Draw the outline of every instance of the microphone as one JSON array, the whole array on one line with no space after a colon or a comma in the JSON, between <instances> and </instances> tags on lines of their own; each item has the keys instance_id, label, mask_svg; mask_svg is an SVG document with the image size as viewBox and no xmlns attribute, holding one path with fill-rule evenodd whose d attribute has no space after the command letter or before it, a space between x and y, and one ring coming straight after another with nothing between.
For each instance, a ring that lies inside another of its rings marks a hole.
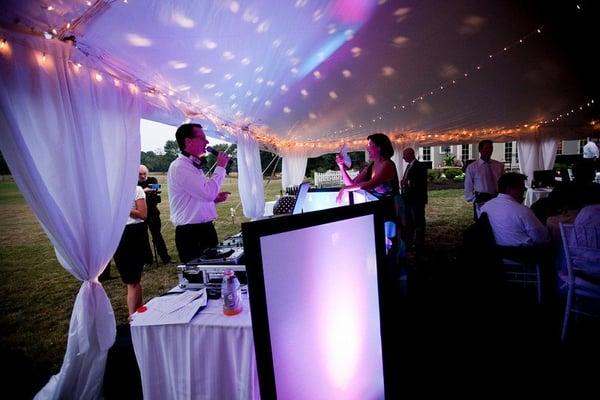
<instances>
[{"instance_id":1,"label":"microphone","mask_svg":"<svg viewBox=\"0 0 600 400\"><path fill-rule=\"evenodd\" d=\"M215 157L219 155L218 154L219 152L210 146L206 146L206 151L214 155Z\"/></svg>"},{"instance_id":2,"label":"microphone","mask_svg":"<svg viewBox=\"0 0 600 400\"><path fill-rule=\"evenodd\" d=\"M218 156L219 152L215 149L210 146L206 146L206 151L210 153L216 157ZM225 168L226 169L226 173L228 176L230 172L230 168L232 164L232 159L230 158Z\"/></svg>"}]
</instances>

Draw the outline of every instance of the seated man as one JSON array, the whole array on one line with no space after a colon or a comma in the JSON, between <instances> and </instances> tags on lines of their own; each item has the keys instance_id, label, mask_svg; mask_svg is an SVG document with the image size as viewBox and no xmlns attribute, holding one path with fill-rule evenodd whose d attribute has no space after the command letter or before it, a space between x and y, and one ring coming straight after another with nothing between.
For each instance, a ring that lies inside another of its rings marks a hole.
<instances>
[{"instance_id":1,"label":"seated man","mask_svg":"<svg viewBox=\"0 0 600 400\"><path fill-rule=\"evenodd\" d=\"M513 268L506 265L506 259L521 264L536 264L541 266L541 284L538 288L538 302L541 302L541 293L544 292L545 302L554 303L556 299L553 290L555 282L552 259L553 253L550 247L550 235L546 227L541 223L532 210L522 204L526 190L525 185L526 176L518 173L507 173L500 177L498 183L499 196L484 204L481 211L487 214L495 242L494 256L500 261L501 270ZM512 279L510 274L507 278Z\"/></svg>"},{"instance_id":2,"label":"seated man","mask_svg":"<svg viewBox=\"0 0 600 400\"><path fill-rule=\"evenodd\" d=\"M487 213L497 246L532 246L538 244L548 243L550 239L547 228L537 219L533 211L522 204L526 190L525 185L526 176L518 173L508 173L501 176L498 182L499 196L493 199L484 204L481 211Z\"/></svg>"}]
</instances>

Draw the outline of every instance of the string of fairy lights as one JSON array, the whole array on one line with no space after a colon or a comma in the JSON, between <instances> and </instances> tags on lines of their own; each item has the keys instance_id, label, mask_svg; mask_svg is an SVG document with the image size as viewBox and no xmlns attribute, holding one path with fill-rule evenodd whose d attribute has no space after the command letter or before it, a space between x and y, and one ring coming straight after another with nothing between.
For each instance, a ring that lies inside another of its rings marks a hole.
<instances>
[{"instance_id":1,"label":"string of fairy lights","mask_svg":"<svg viewBox=\"0 0 600 400\"><path fill-rule=\"evenodd\" d=\"M89 58L93 58L95 62L103 66L102 70L70 60L64 60L73 67L74 71L78 73L85 69L89 71L96 82L112 81L116 88L126 84L132 94L142 93L145 97L158 99L163 107L168 109L170 105L179 110L187 118L182 122L190 122L194 119L209 120L217 129L216 133L224 139L230 139L243 135L255 136L260 143L262 136L247 129L241 124L237 124L222 117L205 106L201 106L195 103L177 96L176 90L169 88L163 88L158 85L152 84L132 75L118 66L110 63L105 57L97 56L89 49L76 43L76 37L70 33L76 26L98 14L106 7L118 1L116 0L86 2L88 9L77 18L66 22L60 27L48 27L48 30L41 32L31 26L27 27L28 32L49 40L59 40L73 45L84 55ZM36 58L41 67L47 66L50 55L36 49L30 49L36 53ZM7 38L0 38L0 52L6 55L10 53L10 46ZM41 9L49 12L58 12L58 6L44 5ZM18 42L19 45L29 47L28 45L22 42ZM123 4L127 4L128 0L121 0Z\"/></svg>"},{"instance_id":2,"label":"string of fairy lights","mask_svg":"<svg viewBox=\"0 0 600 400\"><path fill-rule=\"evenodd\" d=\"M330 140L326 147L335 148L344 143L351 145L364 146L364 140L365 132L374 127L387 117L399 112L405 111L430 97L440 94L449 88L473 76L484 67L519 46L523 46L536 36L543 34L546 30L546 25L541 25L522 37L490 54L480 63L469 69L456 78L445 81L402 104L394 104L390 110L379 113L369 120L334 131L326 135L336 142L334 146ZM480 129L457 129L438 133L411 131L396 132L392 131L388 133L393 142L398 145L432 143L461 143L473 138L484 136L491 138L495 137L528 135L540 128L557 122L595 105L594 99L589 99L585 103L573 107L553 117L524 123L518 126ZM285 142L283 146L292 147L319 147L321 139L300 144L290 141ZM590 121L590 125L598 130L597 121ZM583 11L581 4L576 4L577 13ZM362 140L355 140L359 135ZM342 138L338 135L345 134Z\"/></svg>"},{"instance_id":3,"label":"string of fairy lights","mask_svg":"<svg viewBox=\"0 0 600 400\"><path fill-rule=\"evenodd\" d=\"M116 87L127 86L133 95L141 93L149 98L156 98L164 108L174 107L187 117L185 122L189 122L193 119L207 119L218 129L216 133L225 139L234 139L242 135L247 135L253 138L266 148L273 151L292 151L297 148L311 150L319 153L336 152L344 142L352 150L364 148L364 134L377 123L399 112L404 111L433 96L443 94L448 88L468 79L483 68L502 56L507 55L518 46L524 45L537 35L544 34L546 27L542 25L515 41L487 55L484 60L453 79L445 81L402 104L394 104L391 109L378 114L367 121L328 133L324 138L300 142L296 140L284 139L270 132L267 126L255 126L249 129L248 125L227 120L209 108L181 98L175 89L161 87L144 81L113 65L104 58L94 55L92 51L76 44L75 37L69 34L75 26L90 19L104 8L118 1L85 1L88 8L79 18L65 22L61 27L50 27L44 32L36 32L33 27L29 27L31 32L51 40L59 40L73 44L81 53L103 66L102 70L69 60L65 60L72 68L75 73L81 73L83 69L87 69L95 82L111 81ZM594 106L594 99L589 99L585 103L574 106L552 118L528 122L519 126L478 129L458 129L435 133L420 131L387 132L393 143L399 146L411 144L459 143L470 142L484 136L488 138L501 137L522 137ZM36 49L32 49L41 68L47 66L49 55ZM7 38L0 38L0 55L11 56L11 46ZM56 6L46 5L41 8L48 12L56 12ZM600 129L600 124L591 121L594 130ZM577 11L580 12L584 9L577 3ZM122 4L127 4L128 0L121 0ZM16 40L16 44L27 46Z\"/></svg>"}]
</instances>

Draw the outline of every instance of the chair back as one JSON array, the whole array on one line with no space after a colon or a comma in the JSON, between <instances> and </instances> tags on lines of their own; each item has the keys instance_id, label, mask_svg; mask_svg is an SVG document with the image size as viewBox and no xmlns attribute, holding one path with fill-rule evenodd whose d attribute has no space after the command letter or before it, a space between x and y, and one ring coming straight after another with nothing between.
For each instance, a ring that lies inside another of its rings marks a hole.
<instances>
[{"instance_id":1,"label":"chair back","mask_svg":"<svg viewBox=\"0 0 600 400\"><path fill-rule=\"evenodd\" d=\"M587 276L595 276L600 277L600 226L571 224L566 224L560 223L560 228L563 250L566 258L567 272L569 276L569 280L573 281L578 272Z\"/></svg>"},{"instance_id":2,"label":"chair back","mask_svg":"<svg viewBox=\"0 0 600 400\"><path fill-rule=\"evenodd\" d=\"M575 313L590 316L600 316L598 307L600 303L600 226L569 224L560 223L561 240L566 261L567 274L562 273L558 274L567 287L565 311L561 336L561 340L565 340L567 333L571 314ZM589 300L584 303L583 299Z\"/></svg>"},{"instance_id":3,"label":"chair back","mask_svg":"<svg viewBox=\"0 0 600 400\"><path fill-rule=\"evenodd\" d=\"M489 220L487 213L483 212L480 216L474 223L467 228L463 235L463 242L466 247L471 249L479 255L483 256L484 259L492 254L495 244L495 239Z\"/></svg>"}]
</instances>

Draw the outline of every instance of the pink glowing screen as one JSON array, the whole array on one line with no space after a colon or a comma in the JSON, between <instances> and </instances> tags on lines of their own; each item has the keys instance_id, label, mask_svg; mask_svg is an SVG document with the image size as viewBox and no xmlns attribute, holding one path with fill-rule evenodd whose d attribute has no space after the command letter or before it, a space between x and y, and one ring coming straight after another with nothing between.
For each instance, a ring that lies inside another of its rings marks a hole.
<instances>
[{"instance_id":1,"label":"pink glowing screen","mask_svg":"<svg viewBox=\"0 0 600 400\"><path fill-rule=\"evenodd\" d=\"M348 194L345 194L341 203L339 205L336 201L337 191L309 191L304 200L302 207L302 212L308 212L344 206L349 204ZM364 191L355 191L353 194L353 200L354 204L364 203L365 202L373 200L367 196Z\"/></svg>"},{"instance_id":2,"label":"pink glowing screen","mask_svg":"<svg viewBox=\"0 0 600 400\"><path fill-rule=\"evenodd\" d=\"M384 397L384 388L376 255L373 214L267 236L260 238L266 298L277 397L281 399L376 399Z\"/></svg>"}]
</instances>

